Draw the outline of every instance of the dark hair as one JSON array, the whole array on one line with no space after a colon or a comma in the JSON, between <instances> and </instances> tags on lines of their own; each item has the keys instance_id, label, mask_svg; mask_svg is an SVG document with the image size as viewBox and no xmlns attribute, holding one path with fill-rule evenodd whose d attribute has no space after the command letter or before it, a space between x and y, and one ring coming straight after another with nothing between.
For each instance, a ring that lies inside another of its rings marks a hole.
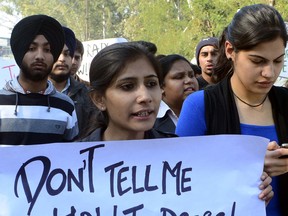
<instances>
[{"instance_id":1,"label":"dark hair","mask_svg":"<svg viewBox=\"0 0 288 216\"><path fill-rule=\"evenodd\" d=\"M175 62L181 60L185 61L190 65L192 70L194 71L192 67L191 62L186 59L186 58L180 55L176 54L170 54L172 55L167 55L160 58L159 57L160 66L161 64L162 74L163 78L165 78L167 74L168 74L172 67Z\"/></svg>"},{"instance_id":2,"label":"dark hair","mask_svg":"<svg viewBox=\"0 0 288 216\"><path fill-rule=\"evenodd\" d=\"M160 55L156 55L156 57L159 61L162 57L163 58L167 56L164 54L158 54Z\"/></svg>"},{"instance_id":3,"label":"dark hair","mask_svg":"<svg viewBox=\"0 0 288 216\"><path fill-rule=\"evenodd\" d=\"M154 55L147 50L142 46L136 43L132 42L126 42L122 43L117 43L106 47L99 52L93 59L91 63L89 75L91 89L90 94L93 94L93 90L100 94L104 94L108 88L115 79L120 72L130 63L135 61L141 58L145 58L148 60L155 71L158 77L161 86L163 81L161 70L158 62ZM97 118L97 127L102 126L107 126L108 122L108 117L106 112L100 112Z\"/></svg>"},{"instance_id":4,"label":"dark hair","mask_svg":"<svg viewBox=\"0 0 288 216\"><path fill-rule=\"evenodd\" d=\"M283 43L286 48L287 38L287 34L285 22L277 10L273 7L268 5L262 4L253 4L255 5L246 6L240 9L234 16L231 22L224 30L219 40L219 53L216 65L214 71L214 77L217 82L223 79L224 77L233 73L233 66L232 61L226 58L225 49L225 41L229 41L232 45L236 53L242 50L250 50L261 43L271 41L275 39L280 36L283 40Z\"/></svg>"},{"instance_id":5,"label":"dark hair","mask_svg":"<svg viewBox=\"0 0 288 216\"><path fill-rule=\"evenodd\" d=\"M143 46L150 52L155 55L157 51L157 47L154 43L147 41L140 40L138 41L133 41Z\"/></svg>"},{"instance_id":6,"label":"dark hair","mask_svg":"<svg viewBox=\"0 0 288 216\"><path fill-rule=\"evenodd\" d=\"M81 56L82 59L83 57L84 51L84 47L81 41L76 38L76 46L75 51L79 52Z\"/></svg>"},{"instance_id":7,"label":"dark hair","mask_svg":"<svg viewBox=\"0 0 288 216\"><path fill-rule=\"evenodd\" d=\"M202 72L200 67L199 66L192 63L190 63L191 66L193 70L195 75L201 75Z\"/></svg>"}]
</instances>

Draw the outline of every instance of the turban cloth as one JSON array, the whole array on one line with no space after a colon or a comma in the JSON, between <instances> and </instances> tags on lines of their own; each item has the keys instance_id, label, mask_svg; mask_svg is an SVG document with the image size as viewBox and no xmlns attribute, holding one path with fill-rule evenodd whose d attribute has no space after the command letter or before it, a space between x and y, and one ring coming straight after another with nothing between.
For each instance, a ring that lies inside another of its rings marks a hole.
<instances>
[{"instance_id":1,"label":"turban cloth","mask_svg":"<svg viewBox=\"0 0 288 216\"><path fill-rule=\"evenodd\" d=\"M45 15L33 15L24 18L17 23L13 29L11 35L10 41L11 49L13 53L15 60L19 67L21 68L23 58L27 51L28 51L29 47L37 35L43 35L46 39L50 45L51 52L53 56L55 62L56 62L63 49L65 37L61 24L55 19L49 16Z\"/></svg>"},{"instance_id":2,"label":"turban cloth","mask_svg":"<svg viewBox=\"0 0 288 216\"><path fill-rule=\"evenodd\" d=\"M74 32L69 28L62 26L64 31L65 37L65 43L69 50L69 55L73 58L76 47L76 38Z\"/></svg>"}]
</instances>

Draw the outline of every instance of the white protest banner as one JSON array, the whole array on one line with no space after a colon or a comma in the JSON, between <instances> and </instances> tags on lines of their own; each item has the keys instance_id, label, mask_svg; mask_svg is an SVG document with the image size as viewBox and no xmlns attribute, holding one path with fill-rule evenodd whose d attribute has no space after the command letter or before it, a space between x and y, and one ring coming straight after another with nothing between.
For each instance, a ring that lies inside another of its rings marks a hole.
<instances>
[{"instance_id":1,"label":"white protest banner","mask_svg":"<svg viewBox=\"0 0 288 216\"><path fill-rule=\"evenodd\" d=\"M105 39L86 41L82 42L84 47L84 51L82 63L80 68L78 72L77 70L77 76L78 74L80 78L86 81L89 81L89 71L91 63L91 62L97 53L104 48L112 44L117 43L127 42L128 41L124 38L108 38L110 39Z\"/></svg>"},{"instance_id":2,"label":"white protest banner","mask_svg":"<svg viewBox=\"0 0 288 216\"><path fill-rule=\"evenodd\" d=\"M0 88L2 88L8 80L14 79L19 73L19 68L16 63L14 59L12 59L0 58Z\"/></svg>"},{"instance_id":3,"label":"white protest banner","mask_svg":"<svg viewBox=\"0 0 288 216\"><path fill-rule=\"evenodd\" d=\"M0 152L0 216L7 216L25 215L38 216L118 216L122 215L139 216L235 216L241 215L250 216L265 216L265 203L258 199L260 180L263 168L265 153L269 140L261 137L238 135L218 135L216 136L188 137L144 140L53 144L11 147L1 146Z\"/></svg>"}]
</instances>

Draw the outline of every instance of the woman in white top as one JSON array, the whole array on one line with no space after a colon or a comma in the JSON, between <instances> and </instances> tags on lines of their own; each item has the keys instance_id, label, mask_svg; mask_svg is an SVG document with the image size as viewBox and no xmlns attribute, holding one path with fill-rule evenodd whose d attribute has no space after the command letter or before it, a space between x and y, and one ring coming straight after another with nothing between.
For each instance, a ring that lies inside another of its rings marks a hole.
<instances>
[{"instance_id":1,"label":"woman in white top","mask_svg":"<svg viewBox=\"0 0 288 216\"><path fill-rule=\"evenodd\" d=\"M162 99L156 121L154 127L155 128L161 131L167 132L174 133L178 120L179 115L184 101L187 96L195 91L199 90L198 83L191 63L184 57L180 55L176 54L172 54L160 58L159 60L162 70L164 81L161 87L162 89Z\"/></svg>"}]
</instances>

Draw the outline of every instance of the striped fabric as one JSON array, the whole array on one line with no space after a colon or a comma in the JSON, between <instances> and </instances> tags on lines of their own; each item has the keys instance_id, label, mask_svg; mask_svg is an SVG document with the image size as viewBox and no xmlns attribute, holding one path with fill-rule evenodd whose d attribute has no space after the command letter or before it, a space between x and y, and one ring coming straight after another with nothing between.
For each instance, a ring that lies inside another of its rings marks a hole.
<instances>
[{"instance_id":1,"label":"striped fabric","mask_svg":"<svg viewBox=\"0 0 288 216\"><path fill-rule=\"evenodd\" d=\"M78 127L76 114L73 102L69 97L56 91L53 91L46 95L34 93L24 94L17 92L12 92L4 89L0 91L0 144L18 145L37 144L70 141L78 135Z\"/></svg>"}]
</instances>

